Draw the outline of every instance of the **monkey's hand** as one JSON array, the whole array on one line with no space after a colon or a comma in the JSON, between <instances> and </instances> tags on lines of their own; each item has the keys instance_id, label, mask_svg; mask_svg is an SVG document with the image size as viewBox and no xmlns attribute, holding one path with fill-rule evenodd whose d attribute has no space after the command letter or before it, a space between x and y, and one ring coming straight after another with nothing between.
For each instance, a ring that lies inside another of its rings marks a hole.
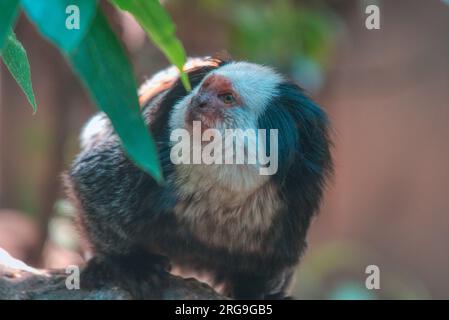
<instances>
[{"instance_id":1,"label":"monkey's hand","mask_svg":"<svg viewBox=\"0 0 449 320\"><path fill-rule=\"evenodd\" d=\"M170 266L168 259L160 255L150 254L142 250L121 256L96 256L89 260L81 275L80 284L82 288L91 289L97 289L111 283L129 292L134 299L161 299L163 290L167 285Z\"/></svg>"}]
</instances>

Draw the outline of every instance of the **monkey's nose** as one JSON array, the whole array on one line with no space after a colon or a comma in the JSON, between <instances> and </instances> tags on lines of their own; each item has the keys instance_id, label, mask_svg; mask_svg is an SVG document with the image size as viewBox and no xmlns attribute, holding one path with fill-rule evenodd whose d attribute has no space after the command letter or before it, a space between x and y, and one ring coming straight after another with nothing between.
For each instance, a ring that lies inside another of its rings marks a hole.
<instances>
[{"instance_id":1,"label":"monkey's nose","mask_svg":"<svg viewBox=\"0 0 449 320\"><path fill-rule=\"evenodd\" d=\"M191 104L193 108L205 108L208 104L209 100L206 94L198 94L192 98Z\"/></svg>"}]
</instances>

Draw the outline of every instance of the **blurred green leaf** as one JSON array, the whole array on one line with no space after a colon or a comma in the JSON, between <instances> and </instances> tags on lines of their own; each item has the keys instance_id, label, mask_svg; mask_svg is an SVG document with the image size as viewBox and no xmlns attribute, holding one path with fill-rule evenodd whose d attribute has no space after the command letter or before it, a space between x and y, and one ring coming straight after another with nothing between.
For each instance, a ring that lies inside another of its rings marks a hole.
<instances>
[{"instance_id":1,"label":"blurred green leaf","mask_svg":"<svg viewBox=\"0 0 449 320\"><path fill-rule=\"evenodd\" d=\"M347 280L338 284L334 289L330 291L327 298L333 300L374 300L377 298L374 292L369 290L363 286L363 282L359 282Z\"/></svg>"},{"instance_id":2,"label":"blurred green leaf","mask_svg":"<svg viewBox=\"0 0 449 320\"><path fill-rule=\"evenodd\" d=\"M40 32L47 38L57 45L62 50L67 53L74 49L82 40L88 31L90 27L91 22L95 15L97 8L97 0L53 0L49 1L37 0L21 0L22 6L25 12L33 23L37 26ZM66 22L71 20L71 15L77 13L68 9L76 8L72 6L74 5L79 9L79 29L73 29L67 28Z\"/></svg>"},{"instance_id":3,"label":"blurred green leaf","mask_svg":"<svg viewBox=\"0 0 449 320\"><path fill-rule=\"evenodd\" d=\"M3 49L2 54L2 58L5 64L10 72L25 94L35 113L37 108L31 82L31 76L29 63L26 52L24 48L20 42L16 38L14 33L10 28L10 33L7 38L6 43Z\"/></svg>"},{"instance_id":4,"label":"blurred green leaf","mask_svg":"<svg viewBox=\"0 0 449 320\"><path fill-rule=\"evenodd\" d=\"M137 95L137 87L133 75L132 69L124 51L118 40L109 26L103 14L97 11L97 0L56 0L48 1L22 0L22 4L26 13L37 26L41 33L58 47L65 54L95 100L98 107L108 115L115 130L121 139L124 149L136 165L153 176L159 182L163 179L158 159L156 147L146 126L141 116ZM79 8L80 18L79 29L71 29L66 27L66 20L75 12L70 10L66 11L69 5L75 5Z\"/></svg>"},{"instance_id":5,"label":"blurred green leaf","mask_svg":"<svg viewBox=\"0 0 449 320\"><path fill-rule=\"evenodd\" d=\"M181 73L181 79L186 90L190 92L191 88L188 78L182 68L186 61L185 51L180 41L176 38L175 31L175 26L171 18L160 3L159 0L109 0L119 8L132 14L153 41L167 57L170 62L177 66Z\"/></svg>"},{"instance_id":6,"label":"blurred green leaf","mask_svg":"<svg viewBox=\"0 0 449 320\"><path fill-rule=\"evenodd\" d=\"M230 45L232 53L238 58L249 59L256 62L275 65L286 73L290 73L295 66L298 57L304 57L321 65L325 65L330 55L333 36L336 31L338 20L328 10L317 7L303 5L293 0L281 0L277 1L235 1L233 6L229 6L231 23Z\"/></svg>"},{"instance_id":7,"label":"blurred green leaf","mask_svg":"<svg viewBox=\"0 0 449 320\"><path fill-rule=\"evenodd\" d=\"M17 17L19 5L19 0L0 0L0 51L1 51L9 34L16 17Z\"/></svg>"},{"instance_id":8,"label":"blurred green leaf","mask_svg":"<svg viewBox=\"0 0 449 320\"><path fill-rule=\"evenodd\" d=\"M137 165L150 174L159 182L163 179L158 159L156 147L141 116L137 95L137 90L131 66L121 45L102 14L99 10L89 31L78 47L67 56L74 68L93 96L99 108L107 114L111 121L115 130L122 140L124 148Z\"/></svg>"}]
</instances>

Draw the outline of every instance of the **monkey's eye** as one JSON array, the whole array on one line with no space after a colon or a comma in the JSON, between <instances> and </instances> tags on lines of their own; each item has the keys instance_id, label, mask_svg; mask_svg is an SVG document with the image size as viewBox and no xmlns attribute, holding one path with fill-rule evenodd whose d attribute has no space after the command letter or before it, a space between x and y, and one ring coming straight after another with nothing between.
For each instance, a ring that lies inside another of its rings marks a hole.
<instances>
[{"instance_id":1,"label":"monkey's eye","mask_svg":"<svg viewBox=\"0 0 449 320\"><path fill-rule=\"evenodd\" d=\"M218 97L220 100L226 104L233 104L235 101L235 99L232 93L222 93L224 94L219 94Z\"/></svg>"}]
</instances>

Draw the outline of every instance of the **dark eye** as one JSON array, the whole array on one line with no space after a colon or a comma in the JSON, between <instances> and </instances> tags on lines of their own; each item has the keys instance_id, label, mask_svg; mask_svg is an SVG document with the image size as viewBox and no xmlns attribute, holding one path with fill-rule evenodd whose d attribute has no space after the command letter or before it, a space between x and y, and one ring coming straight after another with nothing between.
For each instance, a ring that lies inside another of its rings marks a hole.
<instances>
[{"instance_id":1,"label":"dark eye","mask_svg":"<svg viewBox=\"0 0 449 320\"><path fill-rule=\"evenodd\" d=\"M225 93L223 94L219 94L218 97L220 100L226 104L233 104L235 101L235 99L232 93Z\"/></svg>"}]
</instances>

